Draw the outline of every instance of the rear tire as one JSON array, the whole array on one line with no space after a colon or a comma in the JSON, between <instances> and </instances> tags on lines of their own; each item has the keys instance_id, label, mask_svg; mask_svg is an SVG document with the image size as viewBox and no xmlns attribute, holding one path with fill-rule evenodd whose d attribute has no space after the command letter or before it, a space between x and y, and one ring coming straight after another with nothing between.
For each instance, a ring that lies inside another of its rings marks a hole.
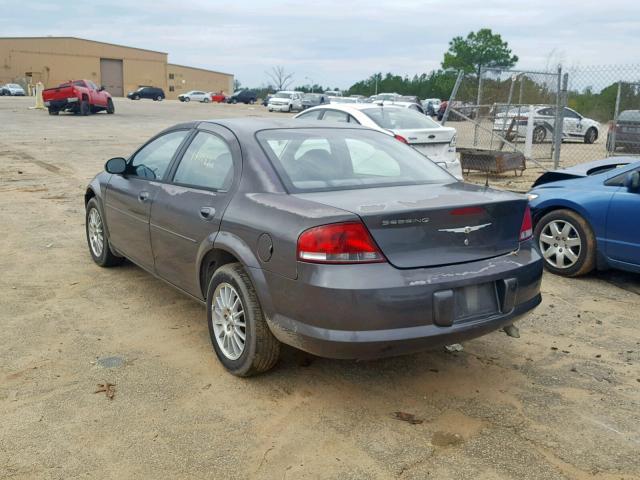
<instances>
[{"instance_id":1,"label":"rear tire","mask_svg":"<svg viewBox=\"0 0 640 480\"><path fill-rule=\"evenodd\" d=\"M107 114L113 114L115 113L115 109L114 104L111 98L109 98L107 102L107 106L106 111Z\"/></svg>"},{"instance_id":2,"label":"rear tire","mask_svg":"<svg viewBox=\"0 0 640 480\"><path fill-rule=\"evenodd\" d=\"M209 103L210 101L210 99L206 97L203 99L204 104L205 103Z\"/></svg>"},{"instance_id":3,"label":"rear tire","mask_svg":"<svg viewBox=\"0 0 640 480\"><path fill-rule=\"evenodd\" d=\"M95 263L102 267L109 267L121 264L124 260L124 258L113 254L111 250L104 226L104 216L98 201L94 197L89 200L86 207L85 228L88 245L90 253Z\"/></svg>"},{"instance_id":4,"label":"rear tire","mask_svg":"<svg viewBox=\"0 0 640 480\"><path fill-rule=\"evenodd\" d=\"M240 263L225 264L215 271L209 283L207 291L207 314L209 330L212 344L218 358L225 368L235 376L246 377L269 371L277 362L281 343L273 336L267 324L256 293L250 278ZM225 304L225 291L231 293L228 303L236 305L234 309ZM234 335L238 342L233 340Z\"/></svg>"},{"instance_id":5,"label":"rear tire","mask_svg":"<svg viewBox=\"0 0 640 480\"><path fill-rule=\"evenodd\" d=\"M596 241L592 229L586 220L576 212L566 209L559 209L546 214L538 221L534 230L534 235L539 249L543 257L545 268L551 272L562 276L573 277L585 275L595 268L596 260Z\"/></svg>"},{"instance_id":6,"label":"rear tire","mask_svg":"<svg viewBox=\"0 0 640 480\"><path fill-rule=\"evenodd\" d=\"M48 107L48 111L49 115L58 115L60 111L52 107Z\"/></svg>"},{"instance_id":7,"label":"rear tire","mask_svg":"<svg viewBox=\"0 0 640 480\"><path fill-rule=\"evenodd\" d=\"M534 128L533 133L533 138L532 142L537 144L541 143L546 139L547 131L545 127L543 126L539 125Z\"/></svg>"},{"instance_id":8,"label":"rear tire","mask_svg":"<svg viewBox=\"0 0 640 480\"><path fill-rule=\"evenodd\" d=\"M584 143L587 144L594 144L598 137L598 133L596 129L592 127L587 130L587 131L584 136Z\"/></svg>"},{"instance_id":9,"label":"rear tire","mask_svg":"<svg viewBox=\"0 0 640 480\"><path fill-rule=\"evenodd\" d=\"M80 104L79 111L81 115L86 116L90 114L90 106L87 100L82 100Z\"/></svg>"}]
</instances>

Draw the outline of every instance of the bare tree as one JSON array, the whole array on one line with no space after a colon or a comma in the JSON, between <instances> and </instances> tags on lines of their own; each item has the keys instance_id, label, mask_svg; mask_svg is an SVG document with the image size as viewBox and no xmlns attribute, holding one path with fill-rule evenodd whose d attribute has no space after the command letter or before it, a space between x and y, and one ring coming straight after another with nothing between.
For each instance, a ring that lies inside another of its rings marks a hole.
<instances>
[{"instance_id":1,"label":"bare tree","mask_svg":"<svg viewBox=\"0 0 640 480\"><path fill-rule=\"evenodd\" d=\"M266 72L267 75L274 84L274 86L277 91L281 90L285 90L291 83L293 78L293 73L286 73L284 66L274 66L271 70Z\"/></svg>"}]
</instances>

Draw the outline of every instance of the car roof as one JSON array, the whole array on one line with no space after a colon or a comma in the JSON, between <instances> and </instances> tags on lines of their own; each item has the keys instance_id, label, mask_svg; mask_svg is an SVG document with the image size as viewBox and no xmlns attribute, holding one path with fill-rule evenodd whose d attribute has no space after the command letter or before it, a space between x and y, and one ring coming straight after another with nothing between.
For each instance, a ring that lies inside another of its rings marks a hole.
<instances>
[{"instance_id":1,"label":"car roof","mask_svg":"<svg viewBox=\"0 0 640 480\"><path fill-rule=\"evenodd\" d=\"M382 108L387 109L405 109L399 106L393 105L386 105L382 106L378 104L374 103L332 103L313 107L312 109L305 110L305 112L311 110L327 109L331 109L343 111L347 113L352 113L355 111L360 111L368 109Z\"/></svg>"},{"instance_id":2,"label":"car roof","mask_svg":"<svg viewBox=\"0 0 640 480\"><path fill-rule=\"evenodd\" d=\"M347 124L336 122L319 122L316 120L309 120L289 118L253 117L241 117L237 118L230 118L203 120L186 124L179 124L184 128L187 124L192 126L206 124L219 125L227 128L240 135L251 135L258 131L272 129L292 129L313 128L317 129L328 128L359 129L370 130L366 128L352 123ZM171 128L179 127L177 125Z\"/></svg>"}]
</instances>

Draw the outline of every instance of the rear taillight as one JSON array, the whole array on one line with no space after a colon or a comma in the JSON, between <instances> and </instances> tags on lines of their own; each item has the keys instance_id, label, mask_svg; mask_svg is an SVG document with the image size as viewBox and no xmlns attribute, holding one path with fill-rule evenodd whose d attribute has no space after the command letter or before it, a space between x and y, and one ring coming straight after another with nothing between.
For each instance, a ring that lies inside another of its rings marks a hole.
<instances>
[{"instance_id":1,"label":"rear taillight","mask_svg":"<svg viewBox=\"0 0 640 480\"><path fill-rule=\"evenodd\" d=\"M532 237L533 232L532 223L531 211L529 206L527 206L524 215L519 236L519 241L523 241L527 240Z\"/></svg>"},{"instance_id":2,"label":"rear taillight","mask_svg":"<svg viewBox=\"0 0 640 480\"><path fill-rule=\"evenodd\" d=\"M408 144L408 142L406 138L400 135L396 134L395 136L394 134L394 138L406 144Z\"/></svg>"},{"instance_id":3,"label":"rear taillight","mask_svg":"<svg viewBox=\"0 0 640 480\"><path fill-rule=\"evenodd\" d=\"M298 239L297 250L297 258L301 261L315 263L378 263L386 260L363 224L359 222L348 222L325 225L309 229L302 233Z\"/></svg>"},{"instance_id":4,"label":"rear taillight","mask_svg":"<svg viewBox=\"0 0 640 480\"><path fill-rule=\"evenodd\" d=\"M456 147L457 137L454 133L454 135L449 143L451 147Z\"/></svg>"}]
</instances>

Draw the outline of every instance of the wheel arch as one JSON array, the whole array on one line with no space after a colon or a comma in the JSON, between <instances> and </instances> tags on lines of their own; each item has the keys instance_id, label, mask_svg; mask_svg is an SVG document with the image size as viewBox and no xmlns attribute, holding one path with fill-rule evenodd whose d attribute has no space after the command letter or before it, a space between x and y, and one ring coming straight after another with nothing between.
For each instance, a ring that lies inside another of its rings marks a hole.
<instances>
[{"instance_id":1,"label":"wheel arch","mask_svg":"<svg viewBox=\"0 0 640 480\"><path fill-rule=\"evenodd\" d=\"M216 234L213 244L210 249L201 254L198 271L199 275L200 287L203 296L206 300L206 293L210 276L219 266L236 261L242 264L250 278L257 293L263 309L267 314L271 312L271 300L263 270L261 265L253 250L245 240L233 233L225 230L221 230Z\"/></svg>"}]
</instances>

